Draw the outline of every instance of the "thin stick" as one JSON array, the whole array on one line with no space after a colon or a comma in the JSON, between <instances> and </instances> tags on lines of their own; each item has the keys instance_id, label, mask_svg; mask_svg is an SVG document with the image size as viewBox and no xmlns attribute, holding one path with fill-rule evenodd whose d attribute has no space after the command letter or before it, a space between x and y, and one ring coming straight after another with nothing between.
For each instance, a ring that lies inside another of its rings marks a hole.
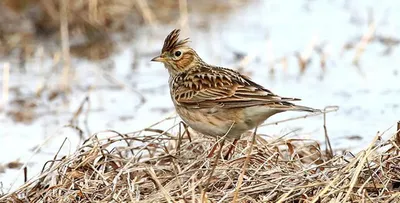
<instances>
[{"instance_id":1,"label":"thin stick","mask_svg":"<svg viewBox=\"0 0 400 203\"><path fill-rule=\"evenodd\" d=\"M355 55L353 59L353 64L357 67L359 72L363 75L363 74L360 69L359 65L359 61L361 57L362 53L363 54L366 47L372 40L375 34L376 28L376 24L373 22L372 21L369 25L367 32L363 35L361 39L358 43L356 47L356 51Z\"/></svg>"},{"instance_id":2,"label":"thin stick","mask_svg":"<svg viewBox=\"0 0 400 203\"><path fill-rule=\"evenodd\" d=\"M138 5L139 9L142 13L142 15L147 24L151 24L149 25L154 26L156 21L155 18L154 14L152 12L147 3L147 1L141 0L136 0L136 4Z\"/></svg>"},{"instance_id":3,"label":"thin stick","mask_svg":"<svg viewBox=\"0 0 400 203\"><path fill-rule=\"evenodd\" d=\"M324 108L325 110L320 112L309 114L302 116L294 117L287 119L285 119L273 122L267 123L260 125L260 127L272 125L276 125L280 123L286 122L288 121L297 120L310 117L318 116L325 113L329 113L338 111L339 107L337 106L328 106Z\"/></svg>"},{"instance_id":4,"label":"thin stick","mask_svg":"<svg viewBox=\"0 0 400 203\"><path fill-rule=\"evenodd\" d=\"M89 98L89 96L86 96L81 102L78 108L74 113L72 117L69 122L71 125L78 122L77 121L77 120L80 115L83 111L84 104L88 102Z\"/></svg>"},{"instance_id":5,"label":"thin stick","mask_svg":"<svg viewBox=\"0 0 400 203\"><path fill-rule=\"evenodd\" d=\"M314 50L318 40L317 37L314 36L307 47L306 48L302 53L296 52L295 55L297 57L299 66L300 66L300 74L303 74L307 68L310 62L310 59L312 54Z\"/></svg>"},{"instance_id":6,"label":"thin stick","mask_svg":"<svg viewBox=\"0 0 400 203\"><path fill-rule=\"evenodd\" d=\"M24 174L24 183L27 183L28 179L28 176L27 178L28 174L27 170L28 170L26 166L23 168Z\"/></svg>"},{"instance_id":7,"label":"thin stick","mask_svg":"<svg viewBox=\"0 0 400 203\"><path fill-rule=\"evenodd\" d=\"M233 200L232 202L237 202L239 195L239 191L241 186L243 182L243 180L247 167L248 163L249 165L252 150L255 143L255 139L258 126L254 130L252 138L246 158L244 164L242 168L242 171L239 177L238 182L235 189Z\"/></svg>"},{"instance_id":8,"label":"thin stick","mask_svg":"<svg viewBox=\"0 0 400 203\"><path fill-rule=\"evenodd\" d=\"M84 123L85 129L86 127L87 135L90 136L91 134L91 133L88 122L89 114L91 110L91 101L88 93L87 100L87 106L83 121Z\"/></svg>"},{"instance_id":9,"label":"thin stick","mask_svg":"<svg viewBox=\"0 0 400 203\"><path fill-rule=\"evenodd\" d=\"M90 0L88 3L89 17L89 21L92 22L98 22L98 0Z\"/></svg>"},{"instance_id":10,"label":"thin stick","mask_svg":"<svg viewBox=\"0 0 400 203\"><path fill-rule=\"evenodd\" d=\"M69 77L70 71L70 56L69 41L68 20L68 8L69 0L61 0L60 9L60 18L61 24L60 22L61 41L62 45L63 65L63 70L61 82L61 86L65 92L68 88Z\"/></svg>"},{"instance_id":11,"label":"thin stick","mask_svg":"<svg viewBox=\"0 0 400 203\"><path fill-rule=\"evenodd\" d=\"M180 24L181 28L185 28L186 31L188 27L188 13L187 4L187 0L179 0L180 19Z\"/></svg>"},{"instance_id":12,"label":"thin stick","mask_svg":"<svg viewBox=\"0 0 400 203\"><path fill-rule=\"evenodd\" d=\"M176 149L176 153L179 157L180 156L181 144L183 137L182 127L180 126L182 126L181 123L179 123L178 128L178 139Z\"/></svg>"},{"instance_id":13,"label":"thin stick","mask_svg":"<svg viewBox=\"0 0 400 203\"><path fill-rule=\"evenodd\" d=\"M8 103L9 89L9 84L10 68L10 64L8 63L4 63L3 70L3 86L2 90L3 98L2 97L4 107L6 107L7 103Z\"/></svg>"},{"instance_id":14,"label":"thin stick","mask_svg":"<svg viewBox=\"0 0 400 203\"><path fill-rule=\"evenodd\" d=\"M332 158L333 156L333 152L329 137L328 135L326 121L326 109L325 107L323 117L324 123L323 125L325 138L326 152L328 156L329 154L329 158Z\"/></svg>"},{"instance_id":15,"label":"thin stick","mask_svg":"<svg viewBox=\"0 0 400 203\"><path fill-rule=\"evenodd\" d=\"M398 121L397 124L397 130L396 137L395 141L398 146L400 146L400 121Z\"/></svg>"}]
</instances>

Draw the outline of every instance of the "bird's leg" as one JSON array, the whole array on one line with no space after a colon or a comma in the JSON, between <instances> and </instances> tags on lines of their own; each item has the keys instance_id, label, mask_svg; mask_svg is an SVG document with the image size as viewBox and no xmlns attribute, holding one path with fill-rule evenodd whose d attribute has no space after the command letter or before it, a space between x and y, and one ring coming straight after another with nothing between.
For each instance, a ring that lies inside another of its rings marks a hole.
<instances>
[{"instance_id":1,"label":"bird's leg","mask_svg":"<svg viewBox=\"0 0 400 203\"><path fill-rule=\"evenodd\" d=\"M182 126L183 126L185 130L182 135L182 138L185 133L186 133L188 137L190 143L191 142L192 142L191 136L189 131L188 126L187 124L181 121L180 124L182 124Z\"/></svg>"},{"instance_id":2,"label":"bird's leg","mask_svg":"<svg viewBox=\"0 0 400 203\"><path fill-rule=\"evenodd\" d=\"M229 149L227 153L225 154L224 158L226 161L229 157L230 153L234 150L237 143L239 139L234 139L234 140Z\"/></svg>"},{"instance_id":3,"label":"bird's leg","mask_svg":"<svg viewBox=\"0 0 400 203\"><path fill-rule=\"evenodd\" d=\"M214 144L214 145L210 152L207 156L207 158L209 158L213 157L214 153L218 146L219 148L220 146L220 151L221 151L224 144L223 140L222 143L218 141L216 142L218 143Z\"/></svg>"},{"instance_id":4,"label":"bird's leg","mask_svg":"<svg viewBox=\"0 0 400 203\"><path fill-rule=\"evenodd\" d=\"M226 133L222 138L222 140L221 145L219 140L217 140L217 144L214 145L214 146L210 153L207 157L208 158L212 157L214 152L217 145L218 144L219 146L220 144L220 149L218 153L218 156L221 156L222 152L222 148L224 144L226 137L234 125L236 123L234 122L233 121L230 127Z\"/></svg>"},{"instance_id":5,"label":"bird's leg","mask_svg":"<svg viewBox=\"0 0 400 203\"><path fill-rule=\"evenodd\" d=\"M208 153L207 158L209 158L213 157L214 153L217 148L217 147L219 144L219 142L215 143L209 154Z\"/></svg>"}]
</instances>

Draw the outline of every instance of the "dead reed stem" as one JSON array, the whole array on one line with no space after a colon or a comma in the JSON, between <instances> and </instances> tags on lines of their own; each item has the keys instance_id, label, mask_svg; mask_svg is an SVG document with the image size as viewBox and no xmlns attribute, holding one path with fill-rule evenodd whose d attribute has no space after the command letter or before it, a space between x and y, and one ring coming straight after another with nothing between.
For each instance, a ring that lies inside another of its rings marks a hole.
<instances>
[{"instance_id":1,"label":"dead reed stem","mask_svg":"<svg viewBox=\"0 0 400 203\"><path fill-rule=\"evenodd\" d=\"M354 64L358 67L359 62L360 58L364 52L367 46L372 40L375 34L376 28L376 24L375 22L371 22L369 25L367 32L365 33L364 34L361 39L356 46L355 55L353 59L353 64Z\"/></svg>"},{"instance_id":2,"label":"dead reed stem","mask_svg":"<svg viewBox=\"0 0 400 203\"><path fill-rule=\"evenodd\" d=\"M60 7L60 24L61 42L62 46L63 66L63 71L61 81L61 86L63 90L64 91L66 91L70 88L68 88L70 80L70 68L71 64L70 59L69 35L68 24L68 8L69 0L61 0Z\"/></svg>"},{"instance_id":3,"label":"dead reed stem","mask_svg":"<svg viewBox=\"0 0 400 203\"><path fill-rule=\"evenodd\" d=\"M325 108L323 113L323 117L324 123L323 125L325 138L326 151L327 155L331 158L333 157L333 151L330 140L328 134L327 128L326 115L327 108Z\"/></svg>"},{"instance_id":4,"label":"dead reed stem","mask_svg":"<svg viewBox=\"0 0 400 203\"><path fill-rule=\"evenodd\" d=\"M303 119L310 117L318 116L322 114L322 115L324 114L338 111L339 107L337 106L328 106L324 108L324 111L313 113L302 116L299 116L290 118L277 121L273 122L268 122L264 124L263 124L259 126L263 126L276 125L285 122L296 120Z\"/></svg>"},{"instance_id":5,"label":"dead reed stem","mask_svg":"<svg viewBox=\"0 0 400 203\"><path fill-rule=\"evenodd\" d=\"M188 30L189 26L188 25L188 15L187 0L179 0L180 19L180 27L185 30Z\"/></svg>"},{"instance_id":6,"label":"dead reed stem","mask_svg":"<svg viewBox=\"0 0 400 203\"><path fill-rule=\"evenodd\" d=\"M98 0L89 0L88 4L88 8L89 20L91 22L98 22L99 18L98 20Z\"/></svg>"},{"instance_id":7,"label":"dead reed stem","mask_svg":"<svg viewBox=\"0 0 400 203\"><path fill-rule=\"evenodd\" d=\"M395 141L396 139L396 143L399 147L400 145L400 121L398 121L397 124L397 129L396 138Z\"/></svg>"},{"instance_id":8,"label":"dead reed stem","mask_svg":"<svg viewBox=\"0 0 400 203\"><path fill-rule=\"evenodd\" d=\"M154 26L156 22L155 17L152 11L149 7L147 3L147 1L143 0L136 0L136 4L141 12L144 19L146 23L152 26Z\"/></svg>"},{"instance_id":9,"label":"dead reed stem","mask_svg":"<svg viewBox=\"0 0 400 203\"><path fill-rule=\"evenodd\" d=\"M6 107L8 103L9 93L9 87L10 69L10 64L8 63L4 63L3 68L3 73L2 90L2 101L4 108Z\"/></svg>"}]
</instances>

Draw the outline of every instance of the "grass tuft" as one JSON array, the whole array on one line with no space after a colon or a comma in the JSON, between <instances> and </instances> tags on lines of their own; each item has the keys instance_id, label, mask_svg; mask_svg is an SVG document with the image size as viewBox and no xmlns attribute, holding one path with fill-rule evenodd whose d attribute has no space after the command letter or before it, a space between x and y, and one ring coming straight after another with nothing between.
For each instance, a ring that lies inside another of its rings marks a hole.
<instances>
[{"instance_id":1,"label":"grass tuft","mask_svg":"<svg viewBox=\"0 0 400 203\"><path fill-rule=\"evenodd\" d=\"M97 201L114 202L173 202L177 201L194 202L233 202L306 202L390 202L400 198L400 148L396 141L396 135L386 141L381 140L382 134L378 134L370 145L356 155L340 154L333 155L322 150L317 142L311 140L276 138L266 138L262 134L248 133L238 142L234 154L227 160L214 157L207 158L209 151L215 143L215 139L208 138L190 131L190 140L186 129L177 134L166 133L158 129L148 128L135 133L125 134L111 131L95 134L88 138L76 152L68 156L62 157L56 156L44 166L42 173L16 190L2 195L0 201L61 202L92 202ZM225 147L221 153L225 152L229 147Z\"/></svg>"}]
</instances>

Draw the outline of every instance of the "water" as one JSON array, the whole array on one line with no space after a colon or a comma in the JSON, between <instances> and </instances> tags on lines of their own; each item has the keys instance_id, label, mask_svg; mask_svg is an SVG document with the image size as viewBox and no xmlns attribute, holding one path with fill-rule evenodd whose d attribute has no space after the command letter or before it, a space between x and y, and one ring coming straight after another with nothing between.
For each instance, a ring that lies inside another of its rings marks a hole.
<instances>
[{"instance_id":1,"label":"water","mask_svg":"<svg viewBox=\"0 0 400 203\"><path fill-rule=\"evenodd\" d=\"M377 25L376 35L397 37L400 30L400 13L396 12L400 9L400 3L393 1L382 1L378 4L374 1L331 1L254 1L230 14L201 16L202 14L189 15L190 29L183 31L183 35L191 38L191 45L207 63L238 69L249 76L255 81L281 96L296 97L304 99L299 104L319 108L335 104L340 107L339 111L327 114L327 128L334 150L345 149L356 152L368 145L378 131L390 130L385 134L387 138L395 132L394 124L400 119L400 94L399 77L400 67L399 48L394 46L389 55L383 55L386 47L375 41L368 45L360 60L360 69L351 64L356 53L354 49L343 51L343 46L349 42L358 43L360 38L368 31L369 12ZM61 154L73 153L81 141L75 130L66 126L86 96L90 98L90 111L87 115L87 126L91 133L111 129L124 133L140 130L166 117L174 115L174 111L167 86L168 74L161 64L149 62L151 58L158 54L166 35L177 26L171 25L159 25L155 27L146 27L139 31L133 42L119 45L120 51L111 58L116 68L109 70L102 69L102 63L93 63L75 59L73 63L76 70L76 76L71 83L72 93L65 98L61 96L50 102L45 98L51 93L47 90L41 98L32 100L39 105L35 110L38 118L27 124L15 122L3 110L0 115L1 126L0 131L0 164L5 164L17 160L28 165L28 178L38 173L45 161L51 159L66 137L67 141ZM290 136L315 139L324 142L323 116L317 116L260 128L258 132L272 136L279 136L294 131ZM12 69L10 85L21 87L23 96L31 94L43 83L46 73L50 72L51 60L46 60L42 66L37 60L29 63L28 74L21 74ZM319 55L313 51L310 64L303 75L299 76L299 65L294 53L299 52L304 54L311 43L322 45L327 56L325 72L320 66ZM9 189L12 183L15 188L23 183L20 171L7 169L0 177L5 192ZM302 115L302 113L283 113L272 117L267 123ZM75 124L87 133L84 112ZM179 119L172 119L155 127L166 130ZM275 72L271 74L271 63L285 57L288 65L277 63L273 66ZM236 59L235 53L246 56L250 59L240 67L241 61ZM59 76L50 77L49 85L58 84ZM5 110L13 109L13 105L6 105ZM132 63L136 64L136 68L132 70ZM11 100L17 96L10 94Z\"/></svg>"}]
</instances>

